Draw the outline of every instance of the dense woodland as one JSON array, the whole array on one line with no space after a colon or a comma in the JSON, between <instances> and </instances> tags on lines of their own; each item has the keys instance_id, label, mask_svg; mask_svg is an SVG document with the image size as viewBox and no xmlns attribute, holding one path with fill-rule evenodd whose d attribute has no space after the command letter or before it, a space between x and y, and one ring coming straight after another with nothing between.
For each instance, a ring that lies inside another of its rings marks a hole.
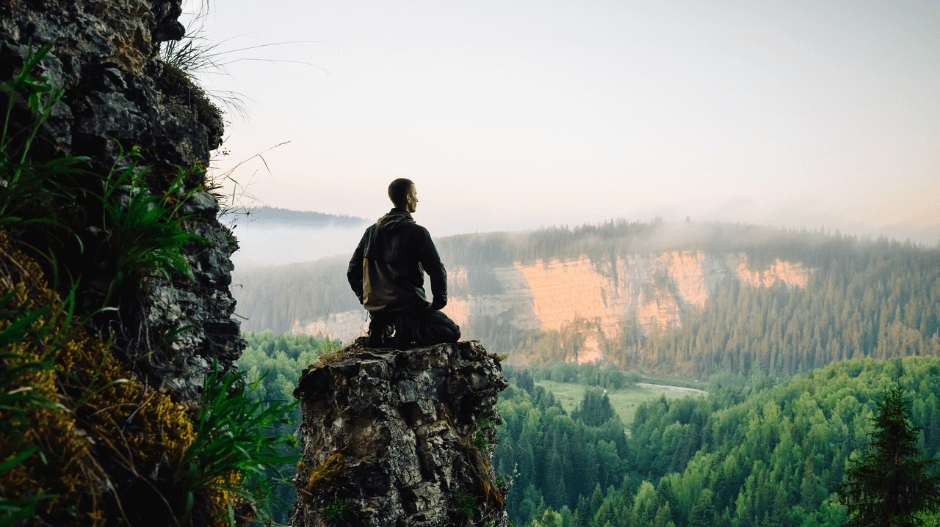
<instances>
[{"instance_id":1,"label":"dense woodland","mask_svg":"<svg viewBox=\"0 0 940 527\"><path fill-rule=\"evenodd\" d=\"M792 375L845 359L867 357L881 359L940 354L940 250L880 238L875 240L819 231L781 230L747 225L638 223L620 221L574 228L554 227L523 233L468 234L442 238L436 242L446 266L466 268L469 276L467 291L452 288L451 295L498 293L492 270L494 266L587 254L596 262L622 255L669 250L701 250L711 253L746 253L750 267L759 269L777 260L799 262L812 270L807 288L779 286L754 288L728 279L701 309L685 309L681 326L646 336L632 323L626 323L618 339L607 340L594 320L575 320L561 331L522 331L506 323L501 313L475 318L463 334L484 341L489 349L529 363L553 365L575 351L589 331L597 335L607 352L607 361L625 370L705 379L719 369L748 375L756 365L770 376ZM348 257L341 256L320 261L239 272L234 290L245 330L287 332L294 322L361 308L344 279ZM653 287L671 287L666 277Z\"/></svg>"},{"instance_id":2,"label":"dense woodland","mask_svg":"<svg viewBox=\"0 0 940 527\"><path fill-rule=\"evenodd\" d=\"M513 387L505 391L498 406L503 421L495 460L500 471L515 475L507 507L515 524L563 527L673 526L775 526L779 527L840 526L848 517L836 494L850 457L861 457L868 446L873 417L886 389L898 381L909 401L913 425L921 427L918 447L926 457L940 453L940 357L912 357L901 360L853 359L773 383L757 370L751 379L724 371L712 377L708 397L659 401L639 406L633 423L625 428L600 391L587 391L579 409L569 416L549 393L533 385L527 372L512 372ZM628 428L629 437L619 432Z\"/></svg>"},{"instance_id":3,"label":"dense woodland","mask_svg":"<svg viewBox=\"0 0 940 527\"><path fill-rule=\"evenodd\" d=\"M841 525L848 517L836 494L850 458L862 456L868 447L873 418L886 389L898 381L905 392L913 425L920 427L918 447L925 457L940 455L940 357L911 357L893 360L853 359L774 382L756 367L750 377L726 371L715 372L708 383L708 396L668 400L664 398L639 405L633 423L622 423L603 389L635 389L636 377L593 365L557 365L551 368L504 368L511 384L499 397L500 426L495 468L512 483L506 507L514 524L562 527L674 526L797 527ZM290 400L301 370L324 353L337 349L338 344L324 339L268 333L242 333L249 345L238 363L252 381L260 380L253 396L261 400ZM284 463L275 479L270 513L276 521L284 521L294 499L292 463ZM591 385L575 412L566 412L551 393L534 384L538 378ZM300 418L299 408L294 408L294 422L283 426L283 434L294 434Z\"/></svg>"}]
</instances>

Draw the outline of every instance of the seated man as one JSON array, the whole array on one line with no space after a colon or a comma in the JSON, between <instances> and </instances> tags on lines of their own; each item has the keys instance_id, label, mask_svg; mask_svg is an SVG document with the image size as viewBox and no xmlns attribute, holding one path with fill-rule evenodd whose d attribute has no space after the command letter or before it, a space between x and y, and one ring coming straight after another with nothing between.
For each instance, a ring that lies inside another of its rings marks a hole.
<instances>
[{"instance_id":1,"label":"seated man","mask_svg":"<svg viewBox=\"0 0 940 527\"><path fill-rule=\"evenodd\" d=\"M400 178L389 184L388 194L395 207L366 230L348 266L347 278L351 287L371 316L369 342L372 347L396 347L400 349L446 342L456 342L460 336L459 327L448 317L440 311L447 303L446 272L427 230L416 224L411 215L416 209L418 201L415 186L411 180ZM424 288L424 271L430 276L433 298L431 304L427 301Z\"/></svg>"}]
</instances>

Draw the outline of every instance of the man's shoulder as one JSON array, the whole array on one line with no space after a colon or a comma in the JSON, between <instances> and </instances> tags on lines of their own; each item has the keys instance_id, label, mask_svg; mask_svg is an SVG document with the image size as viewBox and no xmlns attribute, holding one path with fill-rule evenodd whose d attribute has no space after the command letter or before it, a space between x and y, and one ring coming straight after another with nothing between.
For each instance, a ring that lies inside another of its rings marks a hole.
<instances>
[{"instance_id":1,"label":"man's shoulder","mask_svg":"<svg viewBox=\"0 0 940 527\"><path fill-rule=\"evenodd\" d=\"M373 223L365 229L363 236L364 238L368 236L377 229L377 223Z\"/></svg>"},{"instance_id":2,"label":"man's shoulder","mask_svg":"<svg viewBox=\"0 0 940 527\"><path fill-rule=\"evenodd\" d=\"M420 232L424 234L429 234L428 230L423 226L419 224L415 223L410 223L409 226L412 229L416 232Z\"/></svg>"}]
</instances>

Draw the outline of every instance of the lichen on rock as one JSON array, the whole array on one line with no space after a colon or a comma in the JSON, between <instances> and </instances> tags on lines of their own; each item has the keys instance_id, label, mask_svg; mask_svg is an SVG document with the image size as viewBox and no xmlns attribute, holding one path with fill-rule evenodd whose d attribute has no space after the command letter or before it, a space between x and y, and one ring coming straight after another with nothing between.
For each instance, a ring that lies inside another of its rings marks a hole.
<instances>
[{"instance_id":1,"label":"lichen on rock","mask_svg":"<svg viewBox=\"0 0 940 527\"><path fill-rule=\"evenodd\" d=\"M301 400L303 422L301 426L302 459L294 482L299 496L290 520L293 527L336 525L388 526L503 525L505 488L498 485L491 459L496 436L494 427L499 421L496 405L498 393L507 386L497 358L476 341L442 344L402 351L370 348L363 337L343 350L323 357L320 362L304 370L294 395Z\"/></svg>"}]
</instances>

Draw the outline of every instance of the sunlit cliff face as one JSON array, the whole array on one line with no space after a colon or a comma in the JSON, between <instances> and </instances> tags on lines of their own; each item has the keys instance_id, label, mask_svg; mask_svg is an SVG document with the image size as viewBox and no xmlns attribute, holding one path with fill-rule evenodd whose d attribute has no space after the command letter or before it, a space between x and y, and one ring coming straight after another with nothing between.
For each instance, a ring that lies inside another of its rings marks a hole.
<instances>
[{"instance_id":1,"label":"sunlit cliff face","mask_svg":"<svg viewBox=\"0 0 940 527\"><path fill-rule=\"evenodd\" d=\"M503 295L469 295L452 298L444 311L463 327L468 327L474 313L501 313L514 304L526 307L527 318L514 313L511 323L521 329L561 330L564 326L579 318L598 320L607 339L617 338L624 324L635 324L641 335L661 331L671 326L681 326L681 314L685 309L701 308L724 280L735 279L754 287L768 287L780 282L789 287L807 287L809 270L801 264L777 260L765 269L752 269L745 255L710 255L702 252L674 251L665 253L618 257L615 264L607 259L596 263L584 255L577 259L541 261L528 265L517 263L511 268L498 268L497 275L505 286ZM596 336L585 335L584 345L578 355L578 362L594 361L602 355ZM466 276L466 272L458 267L451 275L456 281Z\"/></svg>"},{"instance_id":2,"label":"sunlit cliff face","mask_svg":"<svg viewBox=\"0 0 940 527\"><path fill-rule=\"evenodd\" d=\"M623 321L635 315L640 325L649 330L680 324L679 311L688 307L701 308L723 279L734 278L754 287L768 287L779 281L791 287L806 287L809 271L799 263L795 264L778 260L766 270L750 270L746 255L721 255L716 257L700 252L676 251L655 255L639 255L616 259L616 273L611 262L603 260L598 266L585 255L576 260L537 262L533 265L516 264L514 268L523 274L532 292L534 313L541 329L558 330L566 323L580 317L589 319L600 318L606 336L613 337L618 333Z\"/></svg>"},{"instance_id":3,"label":"sunlit cliff face","mask_svg":"<svg viewBox=\"0 0 940 527\"><path fill-rule=\"evenodd\" d=\"M735 280L753 287L769 287L780 283L788 287L807 287L810 271L801 264L778 260L761 268L751 265L744 254L708 254L697 251L674 251L665 253L618 256L615 263L607 259L596 262L584 255L576 259L542 261L490 269L492 284L484 293L473 281L473 273L460 266L448 270L449 301L443 311L464 329L464 338L477 338L468 332L479 317L493 317L520 330L538 329L560 331L578 318L597 321L600 330L587 330L576 359L581 363L603 358L603 339L617 339L626 325L635 326L640 336L682 325L682 314L689 310L702 308L724 281ZM365 311L339 313L313 321L296 322L291 332L322 335L347 341L364 334L368 326Z\"/></svg>"}]
</instances>

